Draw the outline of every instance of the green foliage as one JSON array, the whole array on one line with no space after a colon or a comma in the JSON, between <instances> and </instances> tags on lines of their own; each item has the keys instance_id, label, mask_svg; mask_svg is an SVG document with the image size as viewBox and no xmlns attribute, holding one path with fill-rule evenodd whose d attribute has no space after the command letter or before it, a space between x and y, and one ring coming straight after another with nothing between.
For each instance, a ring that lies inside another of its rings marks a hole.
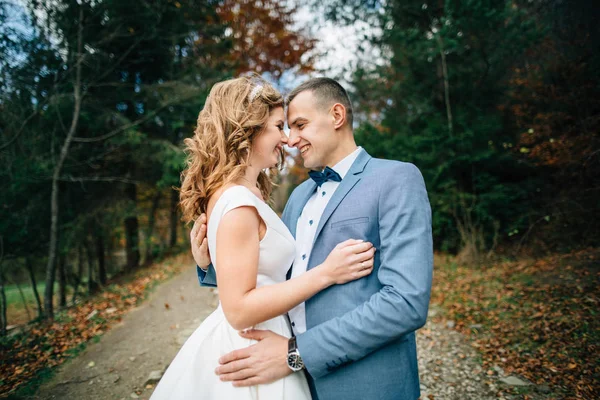
<instances>
[{"instance_id":1,"label":"green foliage","mask_svg":"<svg viewBox=\"0 0 600 400\"><path fill-rule=\"evenodd\" d=\"M81 62L83 102L76 133L60 175L59 201L60 248L74 248L89 232L90 222L95 221L96 229L110 222L109 231L120 225L127 209L119 206L126 198L127 185L143 183L156 186L160 190L178 185L183 156L180 146L183 137L190 135L197 116L212 82L228 74L216 61L207 67L199 59L226 49L225 26L219 22L211 2L201 0L149 3L110 1L100 2L28 2L25 8L4 3L0 6L0 18L6 22L21 21L28 29L0 29L0 35L1 64L3 92L0 96L0 161L5 168L0 170L1 210L12 218L0 218L0 236L4 237L7 258L47 254L50 220L50 181L73 115L73 86L75 82L75 66ZM83 14L83 55L77 53L79 11Z\"/></svg>"},{"instance_id":2,"label":"green foliage","mask_svg":"<svg viewBox=\"0 0 600 400\"><path fill-rule=\"evenodd\" d=\"M365 35L364 54L354 73L354 94L361 123L357 133L358 142L377 156L414 162L424 174L433 207L435 243L442 250L458 250L469 245L468 231L478 238L480 250L493 248L495 244L513 244L565 250L599 244L598 224L589 224L598 213L598 195L600 162L598 74L600 37L597 27L598 5L580 0L539 2L468 0L445 0L441 2L403 1L370 1L366 5L354 0L332 0L316 6L331 19L340 23L367 19L375 29Z\"/></svg>"},{"instance_id":3,"label":"green foliage","mask_svg":"<svg viewBox=\"0 0 600 400\"><path fill-rule=\"evenodd\" d=\"M498 234L505 238L510 231L523 225L521 216L526 206L524 200L531 183L528 179L528 166L514 157L511 147L516 141L516 133L510 129L500 105L506 102L507 95L506 86L514 63L536 39L537 32L524 11L513 6L512 2L473 1L446 1L436 6L415 1L394 1L386 4L381 23L384 28L380 45L390 53L389 63L375 68L364 66L355 73L355 83L358 97L378 116L357 129L357 141L376 156L413 162L422 170L427 184L433 211L433 224L437 247L444 250L457 250L471 239L464 235L463 229L478 231L483 237L482 249L493 246Z\"/></svg>"},{"instance_id":4,"label":"green foliage","mask_svg":"<svg viewBox=\"0 0 600 400\"><path fill-rule=\"evenodd\" d=\"M312 49L313 41L291 27L296 9L274 3L252 2L245 4L242 24L236 16L236 2L218 4L210 0L189 0L150 2L63 0L48 2L31 0L24 2L0 2L0 166L0 229L8 275L27 276L16 271L23 268L25 258L32 260L37 275L49 252L51 217L52 180L75 115L79 117L63 163L58 174L58 254L66 256L69 275L78 274L78 250L82 248L85 267L102 259L101 254L111 255L124 245L130 250L139 247L140 238L150 247L147 255L158 254L167 246L166 231L171 230L171 248L181 227L172 188L178 186L184 163L183 140L193 134L197 117L213 84L260 64L263 72L277 76L284 70L294 67L305 51ZM80 81L81 109L76 112L75 91ZM253 39L251 51L240 55L249 43L241 37ZM310 70L310 62L298 70ZM281 60L272 55L286 53Z\"/></svg>"}]
</instances>

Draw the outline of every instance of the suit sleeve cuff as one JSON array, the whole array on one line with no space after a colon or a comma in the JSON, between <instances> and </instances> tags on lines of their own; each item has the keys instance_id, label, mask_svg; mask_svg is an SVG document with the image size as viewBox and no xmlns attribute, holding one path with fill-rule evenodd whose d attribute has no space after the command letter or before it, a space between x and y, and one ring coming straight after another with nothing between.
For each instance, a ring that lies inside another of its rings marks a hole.
<instances>
[{"instance_id":1,"label":"suit sleeve cuff","mask_svg":"<svg viewBox=\"0 0 600 400\"><path fill-rule=\"evenodd\" d=\"M307 372L315 379L321 378L331 372L326 366L319 362L319 356L318 351L318 346L311 346L311 342L312 338L306 332L296 336L298 350L299 352Z\"/></svg>"}]
</instances>

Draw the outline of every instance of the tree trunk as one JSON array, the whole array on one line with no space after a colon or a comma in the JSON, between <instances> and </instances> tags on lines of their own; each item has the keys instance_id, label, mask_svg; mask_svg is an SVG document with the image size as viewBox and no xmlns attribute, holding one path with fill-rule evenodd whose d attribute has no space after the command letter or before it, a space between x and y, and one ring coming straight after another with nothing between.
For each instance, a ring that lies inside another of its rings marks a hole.
<instances>
[{"instance_id":1,"label":"tree trunk","mask_svg":"<svg viewBox=\"0 0 600 400\"><path fill-rule=\"evenodd\" d=\"M79 285L81 284L83 272L83 262L84 264L83 257L83 249L82 245L78 245L78 264L77 273L74 274L74 284L73 286L74 290L71 303L75 304L76 297L78 292Z\"/></svg>"},{"instance_id":2,"label":"tree trunk","mask_svg":"<svg viewBox=\"0 0 600 400\"><path fill-rule=\"evenodd\" d=\"M50 239L45 281L46 283L44 298L44 308L47 318L53 319L54 315L53 300L53 290L55 273L57 242L57 231L59 210L58 193L59 189L58 180L71 143L78 125L78 121L80 114L82 100L81 85L81 65L83 61L83 56L82 52L83 42L82 36L83 32L83 9L80 5L79 12L79 17L77 43L77 55L75 61L75 74L76 76L74 84L74 109L71 124L63 145L53 173L52 181L51 210Z\"/></svg>"},{"instance_id":3,"label":"tree trunk","mask_svg":"<svg viewBox=\"0 0 600 400\"><path fill-rule=\"evenodd\" d=\"M30 257L26 257L26 266L28 270L32 288L37 305L38 309L38 316L39 318L43 317L43 311L42 304L38 290L34 271L32 262Z\"/></svg>"},{"instance_id":4,"label":"tree trunk","mask_svg":"<svg viewBox=\"0 0 600 400\"><path fill-rule=\"evenodd\" d=\"M65 266L66 258L64 254L61 254L58 258L58 272L59 294L59 307L64 308L67 306L66 295L66 285Z\"/></svg>"},{"instance_id":5,"label":"tree trunk","mask_svg":"<svg viewBox=\"0 0 600 400\"><path fill-rule=\"evenodd\" d=\"M98 278L101 285L106 285L107 281L107 274L106 270L105 259L104 240L103 231L101 230L99 225L96 225L97 229L95 236L96 253L98 262Z\"/></svg>"},{"instance_id":6,"label":"tree trunk","mask_svg":"<svg viewBox=\"0 0 600 400\"><path fill-rule=\"evenodd\" d=\"M153 254L152 237L155 225L156 215L157 210L160 203L161 194L160 190L157 190L153 197L152 204L148 219L148 227L145 240L145 248L146 252L145 257L145 263L147 264L151 262L153 258Z\"/></svg>"},{"instance_id":7,"label":"tree trunk","mask_svg":"<svg viewBox=\"0 0 600 400\"><path fill-rule=\"evenodd\" d=\"M450 96L449 81L447 65L446 60L446 56L444 48L443 42L439 34L437 34L436 37L438 43L440 55L441 56L442 68L444 87L444 99L446 108L447 120L448 129L450 137L453 137L453 120L450 102Z\"/></svg>"},{"instance_id":8,"label":"tree trunk","mask_svg":"<svg viewBox=\"0 0 600 400\"><path fill-rule=\"evenodd\" d=\"M110 273L114 274L118 268L115 265L115 260L114 253L115 243L114 245L115 238L109 235L106 239L106 247L105 256L107 275L110 271Z\"/></svg>"},{"instance_id":9,"label":"tree trunk","mask_svg":"<svg viewBox=\"0 0 600 400\"><path fill-rule=\"evenodd\" d=\"M3 250L3 238L4 237L0 236L0 335L5 337L7 329L7 301L5 291L4 281L3 260L4 251Z\"/></svg>"},{"instance_id":10,"label":"tree trunk","mask_svg":"<svg viewBox=\"0 0 600 400\"><path fill-rule=\"evenodd\" d=\"M3 271L0 265L0 335L5 337L7 330L7 303L3 275Z\"/></svg>"},{"instance_id":11,"label":"tree trunk","mask_svg":"<svg viewBox=\"0 0 600 400\"><path fill-rule=\"evenodd\" d=\"M172 189L171 192L171 196L170 219L170 248L174 247L177 243L178 218L178 205L179 197L178 192Z\"/></svg>"},{"instance_id":12,"label":"tree trunk","mask_svg":"<svg viewBox=\"0 0 600 400\"><path fill-rule=\"evenodd\" d=\"M94 279L94 271L95 259L89 239L90 238L85 238L85 248L87 256L88 263L87 276L87 283L88 295L95 293L98 287L97 283Z\"/></svg>"},{"instance_id":13,"label":"tree trunk","mask_svg":"<svg viewBox=\"0 0 600 400\"><path fill-rule=\"evenodd\" d=\"M139 226L137 217L134 210L134 214L125 219L126 246L127 268L130 271L136 269L139 265L140 260L139 241ZM132 184L127 186L127 193L129 198L133 203L135 211L137 208L137 201L136 186Z\"/></svg>"}]
</instances>

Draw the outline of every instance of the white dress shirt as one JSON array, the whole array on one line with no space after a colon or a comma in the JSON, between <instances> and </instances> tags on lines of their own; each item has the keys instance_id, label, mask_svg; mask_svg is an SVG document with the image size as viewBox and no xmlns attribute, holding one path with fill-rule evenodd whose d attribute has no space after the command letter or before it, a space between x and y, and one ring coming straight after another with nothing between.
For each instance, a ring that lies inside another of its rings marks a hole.
<instances>
[{"instance_id":1,"label":"white dress shirt","mask_svg":"<svg viewBox=\"0 0 600 400\"><path fill-rule=\"evenodd\" d=\"M329 201L341 182L328 181L317 187L316 192L309 198L297 222L296 233L296 256L292 268L291 278L295 278L306 272L311 253L316 232L321 217ZM301 303L288 312L295 336L306 331L305 303ZM363 148L359 147L356 150L332 167L343 179Z\"/></svg>"}]
</instances>

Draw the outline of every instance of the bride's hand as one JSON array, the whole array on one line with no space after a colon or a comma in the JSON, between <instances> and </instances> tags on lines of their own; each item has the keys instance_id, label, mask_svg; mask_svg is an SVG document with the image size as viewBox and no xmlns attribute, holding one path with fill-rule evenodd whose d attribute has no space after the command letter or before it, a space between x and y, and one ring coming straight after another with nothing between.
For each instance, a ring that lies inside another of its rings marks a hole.
<instances>
[{"instance_id":1,"label":"bride's hand","mask_svg":"<svg viewBox=\"0 0 600 400\"><path fill-rule=\"evenodd\" d=\"M193 257L198 266L203 269L206 270L211 263L206 234L207 232L207 225L206 216L203 212L195 222L190 234L190 240Z\"/></svg>"},{"instance_id":2,"label":"bride's hand","mask_svg":"<svg viewBox=\"0 0 600 400\"><path fill-rule=\"evenodd\" d=\"M361 278L370 274L373 269L375 249L371 243L360 240L350 239L338 244L331 252L325 261L319 267L323 273L332 284L343 284Z\"/></svg>"}]
</instances>

